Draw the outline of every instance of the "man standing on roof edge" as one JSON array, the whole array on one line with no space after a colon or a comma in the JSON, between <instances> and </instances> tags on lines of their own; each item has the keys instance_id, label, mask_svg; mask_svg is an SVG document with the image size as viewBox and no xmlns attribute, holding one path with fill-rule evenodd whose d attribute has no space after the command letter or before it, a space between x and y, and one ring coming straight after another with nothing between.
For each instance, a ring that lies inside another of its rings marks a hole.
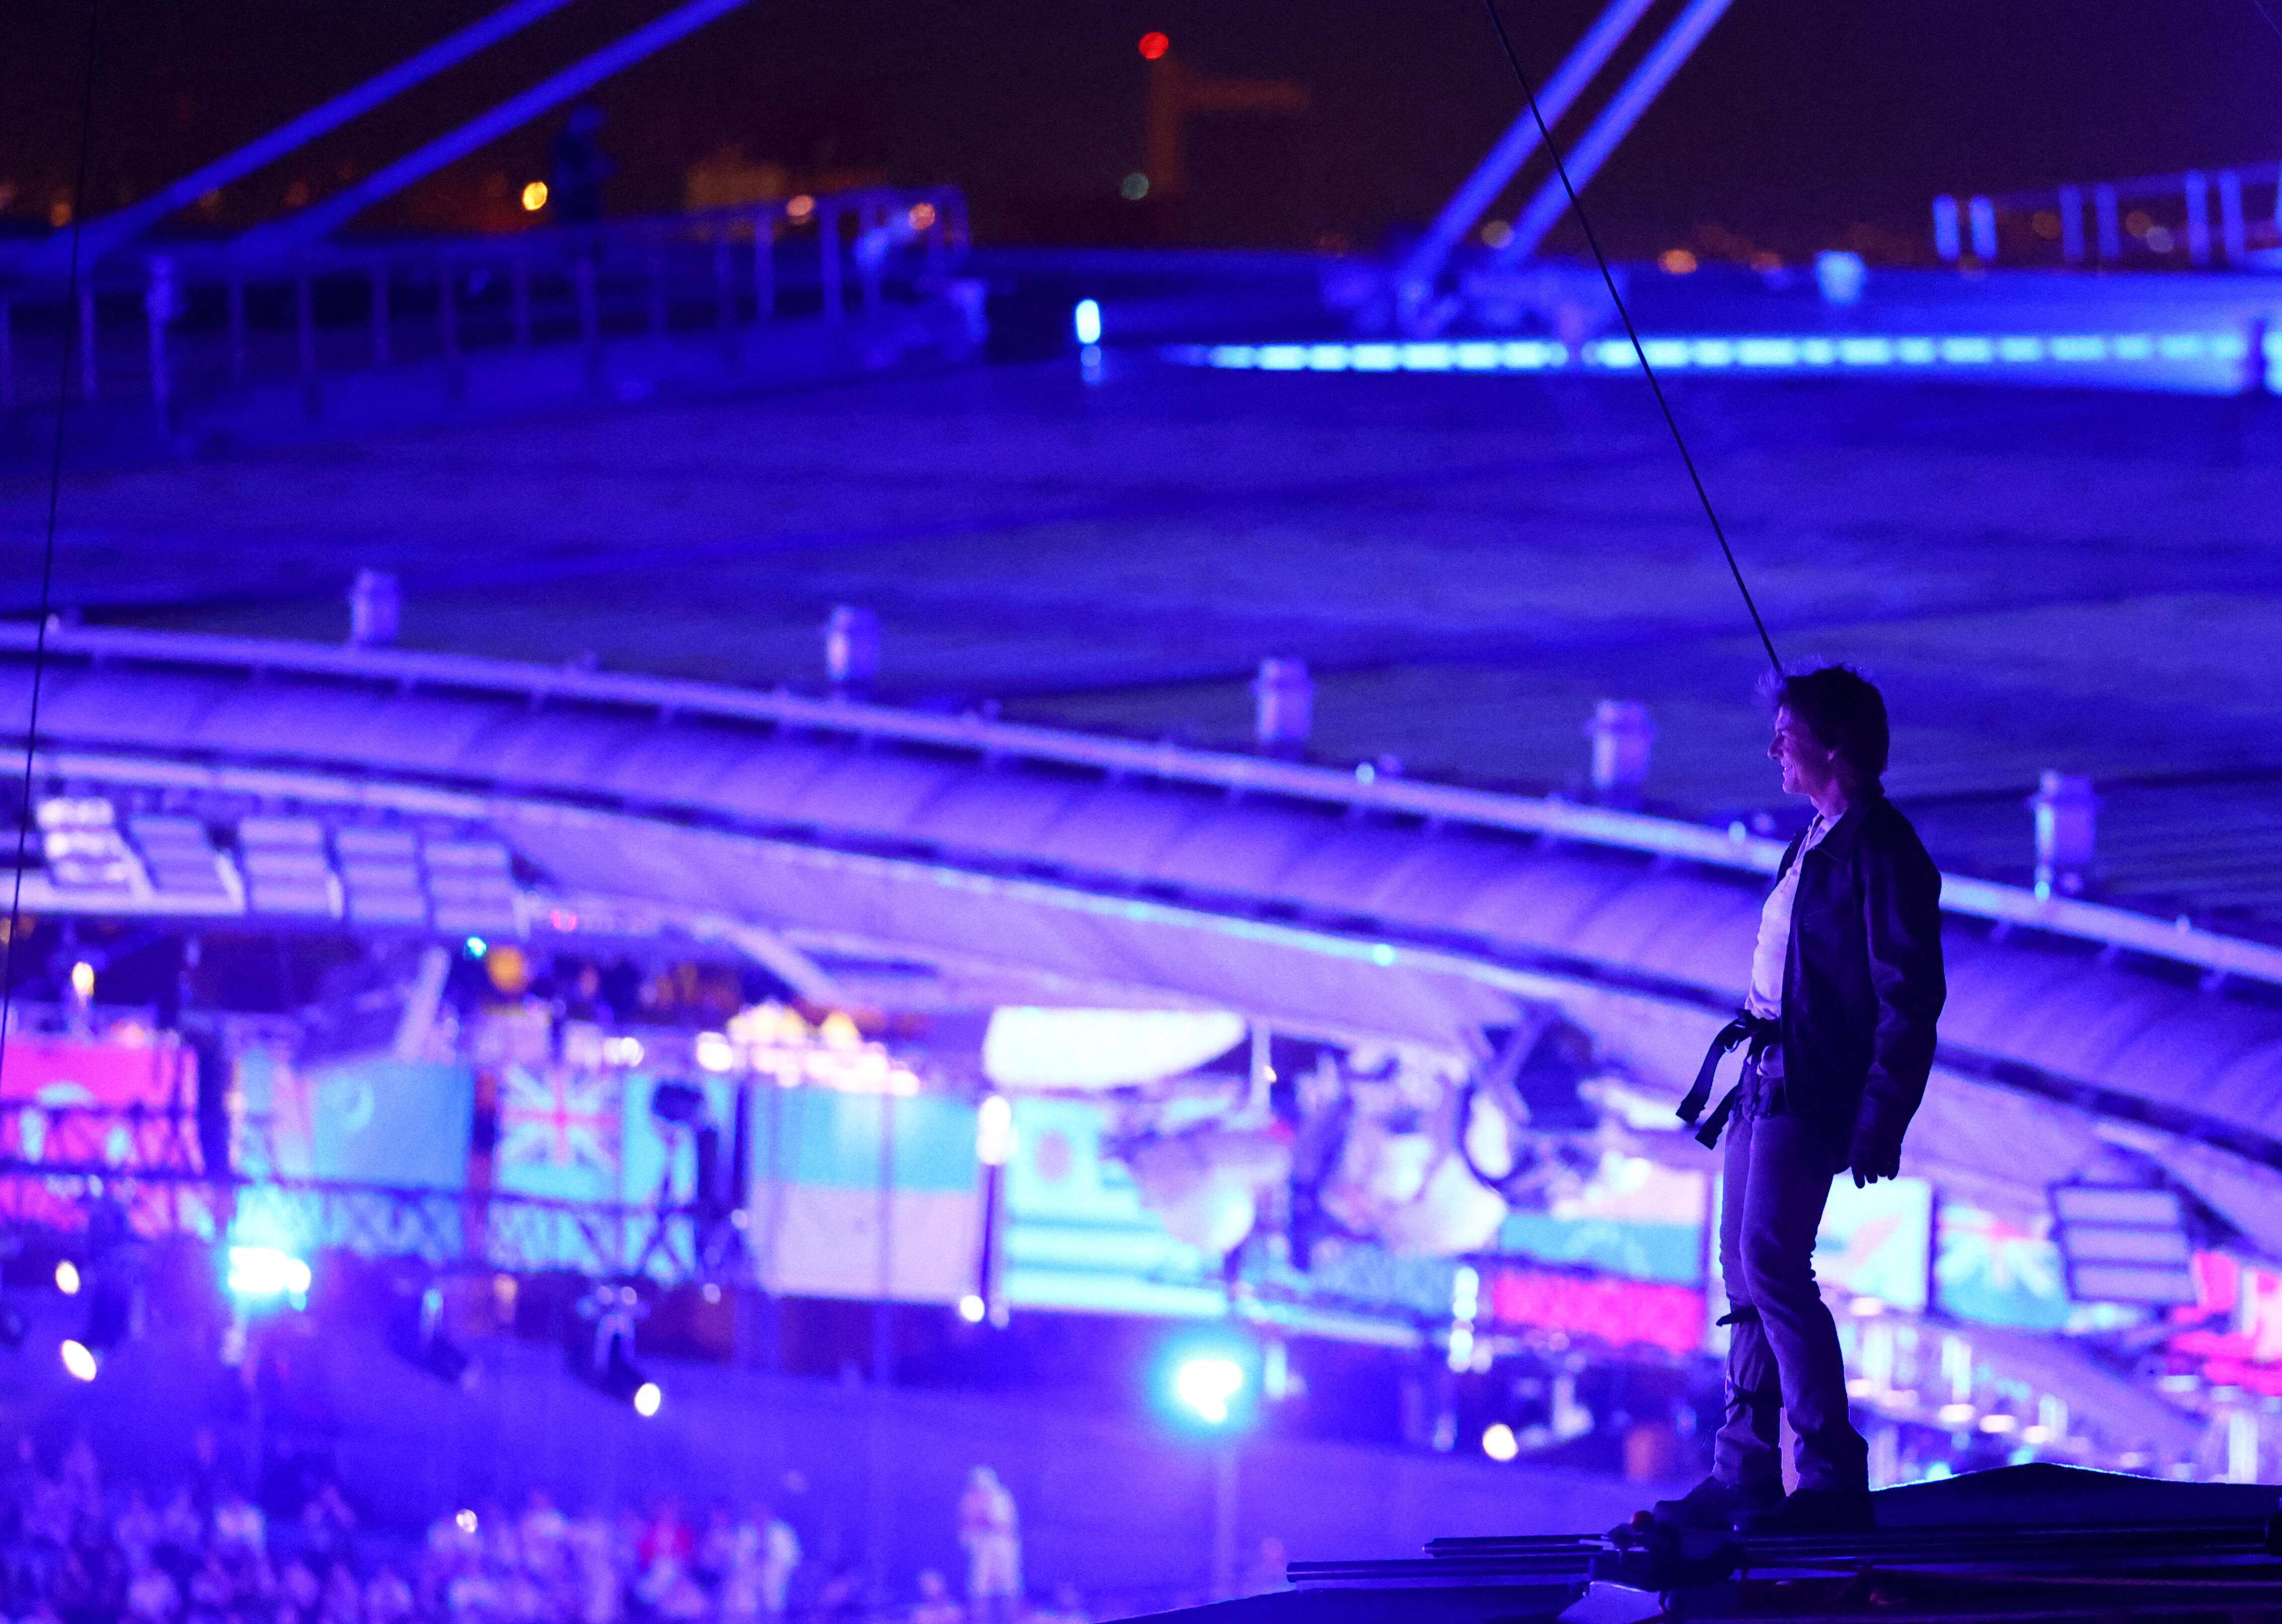
<instances>
[{"instance_id":1,"label":"man standing on roof edge","mask_svg":"<svg viewBox=\"0 0 2282 1624\"><path fill-rule=\"evenodd\" d=\"M1725 1419L1715 1438L1712 1474L1682 1498L1657 1504L1659 1519L1768 1534L1843 1531L1871 1527L1866 1442L1851 1424L1840 1340L1813 1278L1812 1251L1834 1177L1851 1169L1858 1186L1898 1176L1903 1136L1926 1088L1945 989L1940 935L1940 874L1908 820L1886 797L1881 782L1890 745L1887 710L1877 688L1851 667L1833 665L1774 680L1775 729L1768 754L1781 765L1782 790L1811 801L1815 816L1786 851L1762 912L1744 1009L1715 1041L1679 1115L1693 1124L1709 1100L1719 1058L1747 1044L1743 1075L1697 1134L1710 1146L1726 1128L1719 1258L1732 1312ZM1797 1491L1782 1496L1779 1441L1782 1412L1797 1434Z\"/></svg>"}]
</instances>

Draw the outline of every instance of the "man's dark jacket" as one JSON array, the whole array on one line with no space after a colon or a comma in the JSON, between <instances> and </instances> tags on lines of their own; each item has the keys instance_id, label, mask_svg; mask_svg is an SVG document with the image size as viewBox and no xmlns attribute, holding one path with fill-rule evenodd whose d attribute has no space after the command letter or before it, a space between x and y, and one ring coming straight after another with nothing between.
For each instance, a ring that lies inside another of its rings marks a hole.
<instances>
[{"instance_id":1,"label":"man's dark jacket","mask_svg":"<svg viewBox=\"0 0 2282 1624\"><path fill-rule=\"evenodd\" d=\"M1794 901L1781 1022L1786 1108L1814 1125L1837 1153L1867 1140L1897 1146L1923 1094L1936 1048L1936 1023L1946 996L1940 935L1940 874L1906 817L1874 790L1843 813L1815 846L1800 855L1799 837L1785 853L1777 879L1795 862L1803 864Z\"/></svg>"}]
</instances>

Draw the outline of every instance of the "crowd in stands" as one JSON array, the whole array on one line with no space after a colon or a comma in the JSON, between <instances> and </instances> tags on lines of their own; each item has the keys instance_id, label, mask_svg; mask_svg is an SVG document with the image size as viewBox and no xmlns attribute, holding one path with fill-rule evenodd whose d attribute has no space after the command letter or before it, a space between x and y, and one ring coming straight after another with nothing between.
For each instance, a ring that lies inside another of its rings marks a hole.
<instances>
[{"instance_id":1,"label":"crowd in stands","mask_svg":"<svg viewBox=\"0 0 2282 1624\"><path fill-rule=\"evenodd\" d=\"M338 1485L320 1484L292 1518L269 1518L220 1463L211 1434L200 1434L188 1478L155 1497L138 1483L106 1485L87 1441L74 1440L50 1470L27 1438L9 1451L0 1488L0 1624L1088 1624L1087 1611L1067 1586L1045 1607L980 1592L970 1605L939 1573L919 1574L916 1597L890 1602L871 1595L852 1563L813 1573L792 1525L764 1506L715 1505L694 1518L670 1495L640 1511L567 1513L538 1490L517 1512L496 1505L455 1511L435 1521L421 1541L365 1527ZM971 1552L978 1514L971 1498L959 1508Z\"/></svg>"}]
</instances>

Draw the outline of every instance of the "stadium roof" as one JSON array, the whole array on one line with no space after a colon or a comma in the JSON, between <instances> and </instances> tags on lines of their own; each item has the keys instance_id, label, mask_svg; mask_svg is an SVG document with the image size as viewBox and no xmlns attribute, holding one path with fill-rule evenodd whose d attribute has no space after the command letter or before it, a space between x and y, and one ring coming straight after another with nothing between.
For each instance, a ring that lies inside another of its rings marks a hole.
<instances>
[{"instance_id":1,"label":"stadium roof","mask_svg":"<svg viewBox=\"0 0 2282 1624\"><path fill-rule=\"evenodd\" d=\"M835 963L917 966L980 1000L1216 1006L1323 1038L1399 1038L1467 1050L1526 1006L1558 1006L1593 1034L1604 1061L1643 1089L1677 1098L1709 1035L1737 1002L1771 843L1673 820L997 723L825 700L473 660L159 634L57 629L42 682L37 770L43 792L110 797L138 843L137 818L188 812L244 845L250 818L314 820L336 868L349 866L342 829L407 828L456 851L503 842L522 915L543 936L640 918L741 946L775 966L830 980ZM2039 1208L2045 1185L2138 1156L2158 1163L2271 1255L2282 1255L2282 976L2270 951L2107 909L2048 904L1983 882L1952 881L1952 995L1939 1073L1913 1148L1936 1177ZM22 628L0 640L0 729L22 738L34 639ZM48 874L27 905L165 913L164 900L77 903ZM258 887L238 905L261 917Z\"/></svg>"}]
</instances>

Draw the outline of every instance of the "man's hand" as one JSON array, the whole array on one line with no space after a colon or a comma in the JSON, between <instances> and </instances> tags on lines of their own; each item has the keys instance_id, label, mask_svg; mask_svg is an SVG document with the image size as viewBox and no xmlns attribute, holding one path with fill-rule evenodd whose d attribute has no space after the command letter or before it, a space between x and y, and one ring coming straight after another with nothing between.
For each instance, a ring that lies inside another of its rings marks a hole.
<instances>
[{"instance_id":1,"label":"man's hand","mask_svg":"<svg viewBox=\"0 0 2282 1624\"><path fill-rule=\"evenodd\" d=\"M1889 1135L1867 1115L1857 1125L1850 1149L1849 1162L1858 1188L1885 1179L1897 1178L1899 1174L1900 1143L1898 1136Z\"/></svg>"}]
</instances>

